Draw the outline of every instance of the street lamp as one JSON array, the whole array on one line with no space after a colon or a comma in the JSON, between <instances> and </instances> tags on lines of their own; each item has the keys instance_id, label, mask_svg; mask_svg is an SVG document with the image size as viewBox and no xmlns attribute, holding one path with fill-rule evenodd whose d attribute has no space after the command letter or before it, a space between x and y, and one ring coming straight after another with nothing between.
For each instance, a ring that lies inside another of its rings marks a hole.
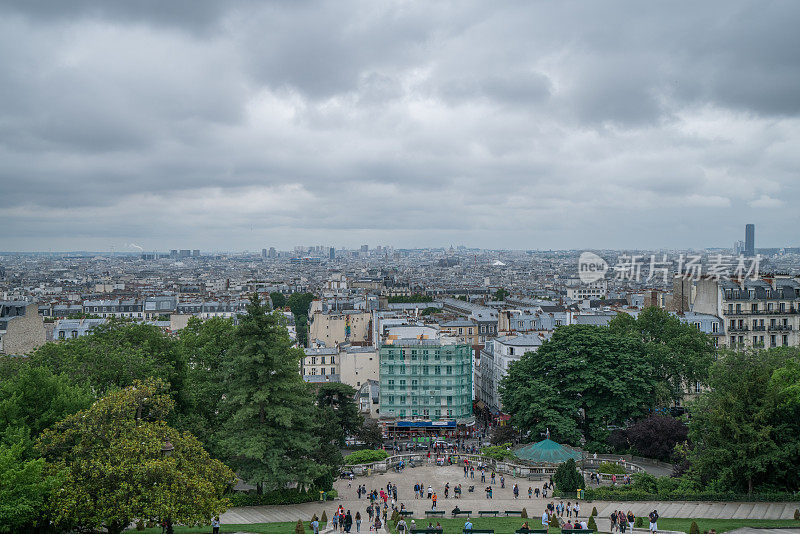
<instances>
[{"instance_id":1,"label":"street lamp","mask_svg":"<svg viewBox=\"0 0 800 534\"><path fill-rule=\"evenodd\" d=\"M167 457L171 456L174 451L174 445L169 441L165 440L162 446L161 450L162 456Z\"/></svg>"}]
</instances>

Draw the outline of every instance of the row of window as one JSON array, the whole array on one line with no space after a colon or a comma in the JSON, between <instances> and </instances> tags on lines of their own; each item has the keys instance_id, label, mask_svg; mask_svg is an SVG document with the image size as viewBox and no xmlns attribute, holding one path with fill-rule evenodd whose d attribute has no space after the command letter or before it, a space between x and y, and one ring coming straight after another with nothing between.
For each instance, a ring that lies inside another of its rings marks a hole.
<instances>
[{"instance_id":1,"label":"row of window","mask_svg":"<svg viewBox=\"0 0 800 534\"><path fill-rule=\"evenodd\" d=\"M750 306L750 312L767 311L777 311L784 314L787 310L793 310L790 303L782 302L778 303L777 309L775 306L776 303L768 302L765 307L758 304L760 303L752 303ZM743 309L742 304L738 304L728 303L728 314L738 313L742 313Z\"/></svg>"},{"instance_id":2,"label":"row of window","mask_svg":"<svg viewBox=\"0 0 800 534\"><path fill-rule=\"evenodd\" d=\"M747 337L740 335L738 336L730 336L730 346L744 345ZM765 347L765 335L760 335L758 336L752 336L752 345L755 347ZM778 335L769 335L770 347L778 347ZM782 346L788 346L789 344L788 335L782 335L780 338Z\"/></svg>"},{"instance_id":3,"label":"row of window","mask_svg":"<svg viewBox=\"0 0 800 534\"><path fill-rule=\"evenodd\" d=\"M311 375L317 375L317 368L312 367L311 370ZM318 373L321 375L325 375L329 373L325 373L326 368L320 368L320 372ZM336 369L332 367L331 369L330 367L330 373L331 375L336 374Z\"/></svg>"},{"instance_id":4,"label":"row of window","mask_svg":"<svg viewBox=\"0 0 800 534\"><path fill-rule=\"evenodd\" d=\"M320 364L324 365L325 363L335 364L335 355L331 355L330 358L329 362L326 362L326 357L324 356L320 356ZM310 359L310 364L308 362L307 365L315 365L317 364L317 357L315 356L311 356ZM306 357L307 362L309 358L310 357Z\"/></svg>"}]
</instances>

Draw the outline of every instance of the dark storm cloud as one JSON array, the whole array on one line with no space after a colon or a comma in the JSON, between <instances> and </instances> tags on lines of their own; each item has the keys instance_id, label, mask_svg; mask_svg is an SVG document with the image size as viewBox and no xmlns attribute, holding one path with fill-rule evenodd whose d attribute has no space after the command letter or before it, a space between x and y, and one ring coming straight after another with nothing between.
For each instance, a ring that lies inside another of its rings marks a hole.
<instances>
[{"instance_id":1,"label":"dark storm cloud","mask_svg":"<svg viewBox=\"0 0 800 534\"><path fill-rule=\"evenodd\" d=\"M405 245L435 245L453 242L502 247L653 246L727 245L744 217L759 224L760 236L785 245L787 223L797 224L800 123L800 33L793 27L800 16L799 3L740 1L656 3L634 2L404 2L101 1L47 2L0 1L0 222L0 249L85 248L135 240L149 249L174 247L165 234L211 247L257 248L268 241L285 247L305 240L350 245L369 239ZM609 231L609 216L629 224L624 231ZM675 224L689 218L695 227Z\"/></svg>"}]
</instances>

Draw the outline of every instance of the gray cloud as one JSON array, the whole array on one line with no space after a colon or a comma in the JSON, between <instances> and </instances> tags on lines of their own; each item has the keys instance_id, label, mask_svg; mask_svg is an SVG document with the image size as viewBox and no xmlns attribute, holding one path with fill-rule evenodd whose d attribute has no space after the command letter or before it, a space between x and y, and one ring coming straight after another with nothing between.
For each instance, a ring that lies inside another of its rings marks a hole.
<instances>
[{"instance_id":1,"label":"gray cloud","mask_svg":"<svg viewBox=\"0 0 800 534\"><path fill-rule=\"evenodd\" d=\"M534 248L727 245L740 236L743 222L757 222L763 245L796 244L800 157L800 36L792 26L800 15L800 4L786 1L546 3L420 2L136 2L83 0L75 2L0 1L0 220L0 249L122 248L133 242L147 249L175 247L178 239L202 248L259 248L267 243L286 247L302 242L353 245L368 241L408 246L462 243L480 246Z\"/></svg>"}]
</instances>

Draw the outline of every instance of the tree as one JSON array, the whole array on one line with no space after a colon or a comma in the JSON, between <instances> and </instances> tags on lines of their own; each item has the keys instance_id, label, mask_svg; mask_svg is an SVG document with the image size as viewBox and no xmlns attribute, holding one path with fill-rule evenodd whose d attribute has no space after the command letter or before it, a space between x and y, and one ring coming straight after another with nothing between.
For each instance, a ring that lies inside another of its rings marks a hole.
<instances>
[{"instance_id":1,"label":"tree","mask_svg":"<svg viewBox=\"0 0 800 534\"><path fill-rule=\"evenodd\" d=\"M559 491L569 494L575 492L579 489L585 488L585 482L583 477L577 468L575 460L570 458L565 462L560 464L553 476L553 481Z\"/></svg>"},{"instance_id":2,"label":"tree","mask_svg":"<svg viewBox=\"0 0 800 534\"><path fill-rule=\"evenodd\" d=\"M88 409L69 416L43 433L39 441L39 449L46 459L65 475L63 483L51 494L54 524L66 529L105 529L112 534L121 533L134 519L163 520L188 524L204 522L225 510L229 503L223 496L235 481L233 473L222 463L211 458L195 437L188 433L181 433L166 424L165 420L174 406L174 401L166 392L166 386L162 381L151 379L111 393L96 402Z\"/></svg>"},{"instance_id":3,"label":"tree","mask_svg":"<svg viewBox=\"0 0 800 534\"><path fill-rule=\"evenodd\" d=\"M710 390L702 394L691 410L690 439L694 446L690 454L690 471L699 474L703 485L724 491L751 492L759 488L797 491L800 486L800 403L793 402L793 394L800 383L800 352L796 349L772 349L771 350L725 352L713 366L710 375Z\"/></svg>"},{"instance_id":4,"label":"tree","mask_svg":"<svg viewBox=\"0 0 800 534\"><path fill-rule=\"evenodd\" d=\"M270 489L284 488L288 483L308 485L327 470L314 459L320 443L314 398L298 372L299 361L303 354L303 350L294 348L285 328L280 325L276 314L269 314L257 295L253 295L247 307L247 314L240 317L240 326L236 331L224 365L223 378L226 393L218 408L223 422L216 438L221 455L245 481Z\"/></svg>"},{"instance_id":5,"label":"tree","mask_svg":"<svg viewBox=\"0 0 800 534\"><path fill-rule=\"evenodd\" d=\"M341 383L330 382L321 384L317 387L316 398L318 407L322 410L329 409L324 414L332 416L334 423L340 430L338 437L338 445L344 446L346 436L355 434L362 425L362 418L358 411L358 407L355 401L356 390L351 386Z\"/></svg>"},{"instance_id":6,"label":"tree","mask_svg":"<svg viewBox=\"0 0 800 534\"><path fill-rule=\"evenodd\" d=\"M288 299L287 304L290 308L294 317L298 343L302 346L306 346L308 341L308 325L309 321L308 314L311 303L314 298L313 293L293 293Z\"/></svg>"},{"instance_id":7,"label":"tree","mask_svg":"<svg viewBox=\"0 0 800 534\"><path fill-rule=\"evenodd\" d=\"M603 446L608 435L607 426L613 424L622 425L626 420L642 416L651 406L655 387L651 365L646 358L643 343L629 336L617 334L604 327L585 325L569 325L557 329L550 340L545 341L538 351L524 354L519 361L512 363L500 386L502 404L516 427L528 430L535 435L549 429L555 439L578 444L582 435L596 446Z\"/></svg>"},{"instance_id":8,"label":"tree","mask_svg":"<svg viewBox=\"0 0 800 534\"><path fill-rule=\"evenodd\" d=\"M505 299L505 297L509 295L509 293L506 289L502 288L500 288L495 292L494 296L495 300L500 301L506 300Z\"/></svg>"},{"instance_id":9,"label":"tree","mask_svg":"<svg viewBox=\"0 0 800 534\"><path fill-rule=\"evenodd\" d=\"M664 310L656 307L647 307L635 319L627 314L620 313L608 324L611 331L619 334L628 335L640 340L645 344L647 357L652 366L657 388L655 393L659 402L664 404L682 398L688 384L699 382L706 383L709 367L714 359L716 352L712 339L693 325L682 323L678 318Z\"/></svg>"},{"instance_id":10,"label":"tree","mask_svg":"<svg viewBox=\"0 0 800 534\"><path fill-rule=\"evenodd\" d=\"M271 292L269 296L274 310L278 310L284 308L287 303L287 299L282 293L278 292Z\"/></svg>"},{"instance_id":11,"label":"tree","mask_svg":"<svg viewBox=\"0 0 800 534\"><path fill-rule=\"evenodd\" d=\"M383 437L381 428L375 420L368 417L364 417L361 427L357 433L357 437L359 441L363 442L365 447L372 448L377 448L381 446L383 442Z\"/></svg>"},{"instance_id":12,"label":"tree","mask_svg":"<svg viewBox=\"0 0 800 534\"><path fill-rule=\"evenodd\" d=\"M491 444L496 445L507 443L516 443L519 438L519 434L512 425L508 424L494 427L493 428L490 438Z\"/></svg>"},{"instance_id":13,"label":"tree","mask_svg":"<svg viewBox=\"0 0 800 534\"><path fill-rule=\"evenodd\" d=\"M50 474L46 473L45 461L40 458L29 460L24 459L26 444L19 442L11 446L0 445L0 532L31 532L38 526L47 525L49 520L46 508L48 498L52 490L58 486L60 481L57 472Z\"/></svg>"},{"instance_id":14,"label":"tree","mask_svg":"<svg viewBox=\"0 0 800 534\"><path fill-rule=\"evenodd\" d=\"M172 393L182 410L186 373L186 362L177 339L163 333L158 327L141 323L113 321L93 329L90 335L58 343L47 343L34 352L30 360L33 366L47 366L58 374L66 374L75 383L88 384L99 396L110 390L130 386L137 380L142 380L152 377L160 378L170 385Z\"/></svg>"},{"instance_id":15,"label":"tree","mask_svg":"<svg viewBox=\"0 0 800 534\"><path fill-rule=\"evenodd\" d=\"M34 440L44 430L65 417L88 407L93 402L94 397L88 387L74 385L66 375L55 375L46 367L34 367L24 364L16 375L0 382L0 441L10 445L19 442L24 443L23 456L30 457Z\"/></svg>"},{"instance_id":16,"label":"tree","mask_svg":"<svg viewBox=\"0 0 800 534\"><path fill-rule=\"evenodd\" d=\"M227 352L233 341L236 329L232 319L222 318L211 318L204 321L191 317L187 326L179 333L179 341L187 363L187 383L192 385L185 391L185 408L175 415L175 423L177 427L202 437L204 443L211 453L216 455L216 443L213 439L219 429L222 419L217 415L218 407L224 396L223 370Z\"/></svg>"},{"instance_id":17,"label":"tree","mask_svg":"<svg viewBox=\"0 0 800 534\"><path fill-rule=\"evenodd\" d=\"M437 307L430 306L423 309L420 313L421 316L427 316L433 314L439 313L443 310Z\"/></svg>"},{"instance_id":18,"label":"tree","mask_svg":"<svg viewBox=\"0 0 800 534\"><path fill-rule=\"evenodd\" d=\"M659 415L653 415L638 421L623 432L627 442L639 455L649 458L653 458L667 461L671 461L676 444L686 442L688 434L688 427L682 422L674 417Z\"/></svg>"}]
</instances>

